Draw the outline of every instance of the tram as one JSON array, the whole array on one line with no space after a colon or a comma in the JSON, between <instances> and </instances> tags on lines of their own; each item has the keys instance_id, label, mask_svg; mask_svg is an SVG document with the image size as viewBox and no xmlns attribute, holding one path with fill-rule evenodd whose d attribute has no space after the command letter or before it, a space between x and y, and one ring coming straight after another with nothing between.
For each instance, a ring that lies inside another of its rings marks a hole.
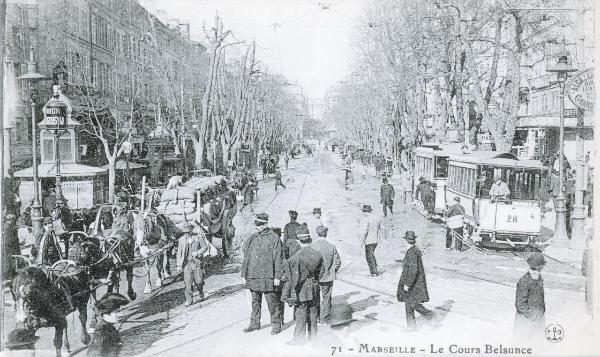
<instances>
[{"instance_id":1,"label":"tram","mask_svg":"<svg viewBox=\"0 0 600 357\"><path fill-rule=\"evenodd\" d=\"M533 245L541 241L542 204L548 170L539 160L519 160L514 154L491 151L462 151L459 146L427 144L414 150L413 168L415 188L421 176L430 182L435 193L435 202L432 215L425 211L423 203L415 196L415 209L430 218L443 220L444 212L457 196L465 210L464 220L465 226L464 234L480 245L500 248ZM506 198L491 198L489 192L496 178L501 178L508 186L510 193Z\"/></svg>"},{"instance_id":2,"label":"tram","mask_svg":"<svg viewBox=\"0 0 600 357\"><path fill-rule=\"evenodd\" d=\"M538 160L519 160L514 154L483 151L476 151L466 154L449 155L447 181L444 199L451 203L456 196L460 197L460 201L465 210L464 218L466 229L472 240L486 246L501 248L534 245L541 241L542 203L548 169ZM490 189L497 178L503 179L511 193L504 198L490 196Z\"/></svg>"}]
</instances>

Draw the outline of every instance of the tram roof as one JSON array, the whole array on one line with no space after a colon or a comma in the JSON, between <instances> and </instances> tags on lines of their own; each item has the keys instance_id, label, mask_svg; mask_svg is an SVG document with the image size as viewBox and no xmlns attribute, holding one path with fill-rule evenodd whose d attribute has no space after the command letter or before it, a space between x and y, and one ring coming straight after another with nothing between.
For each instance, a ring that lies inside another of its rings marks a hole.
<instances>
[{"instance_id":1,"label":"tram roof","mask_svg":"<svg viewBox=\"0 0 600 357\"><path fill-rule=\"evenodd\" d=\"M519 159L514 155L510 153L501 153L494 151L474 151L467 154L458 154L450 155L449 160L450 161L469 163L480 165L496 166L501 167L531 168L532 169L543 169L545 168L540 160L523 160Z\"/></svg>"}]
</instances>

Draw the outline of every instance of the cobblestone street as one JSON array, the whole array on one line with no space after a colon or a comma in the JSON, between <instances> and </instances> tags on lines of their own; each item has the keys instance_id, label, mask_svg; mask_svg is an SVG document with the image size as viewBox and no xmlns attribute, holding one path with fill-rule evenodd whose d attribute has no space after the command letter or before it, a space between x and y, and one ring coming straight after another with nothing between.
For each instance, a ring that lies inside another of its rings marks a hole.
<instances>
[{"instance_id":1,"label":"cobblestone street","mask_svg":"<svg viewBox=\"0 0 600 357\"><path fill-rule=\"evenodd\" d=\"M388 240L377 247L376 255L380 268L385 271L380 277L371 277L358 241L357 230L361 204L369 203L380 209L377 199L379 182L375 177L358 178L350 190L345 191L337 158L328 152L323 152L316 157L293 160L283 177L288 189L274 192L272 179L261 182L255 212L267 211L270 215L270 225L281 228L286 222L288 209L297 209L300 223L308 219L313 207L322 207L326 223L330 228L329 239L334 240L341 255L342 265L333 295L334 304L347 303L353 308L355 321L342 333L309 346L293 348L284 344L292 337L293 323L290 309L286 308L284 333L271 337L267 328L268 312L263 302L263 329L246 335L241 331L249 322L249 297L237 270L240 262L239 248L251 231L252 214L248 208L236 217L237 234L234 243L238 253L226 261L213 262L209 269L205 287L206 299L184 308L182 281L176 281L153 291L150 295L142 294L144 279L134 278L139 298L126 309L126 315L118 326L123 336L123 355L154 356L158 355L181 356L196 354L216 356L236 354L257 355L273 354L276 346L278 354L301 355L309 354L319 355L332 354L332 347L340 347L338 354L358 353L361 344L389 345L390 341L397 341L398 346L414 346L418 353L429 352L431 340L441 347L455 344L469 346L510 345L514 315L514 298L516 282L526 269L523 253L476 251L457 252L444 250L445 229L427 220L408 205L395 204L395 215L384 219ZM583 278L576 268L551 260L544 271L547 303L546 322L561 324L568 335L561 344L543 346L553 353L569 354L589 338L590 317L584 313ZM406 245L401 237L408 228L418 235L417 245L422 246L431 301L425 305L436 310L436 318L432 321L418 320L419 330L411 333L406 329L403 304L396 301L396 289ZM50 329L43 329L38 333L41 337L36 355L52 355ZM69 316L72 349L76 351L81 347L76 322ZM321 325L319 330L327 337L328 326ZM9 313L5 326L12 326ZM141 276L143 269L137 268L136 274Z\"/></svg>"}]
</instances>

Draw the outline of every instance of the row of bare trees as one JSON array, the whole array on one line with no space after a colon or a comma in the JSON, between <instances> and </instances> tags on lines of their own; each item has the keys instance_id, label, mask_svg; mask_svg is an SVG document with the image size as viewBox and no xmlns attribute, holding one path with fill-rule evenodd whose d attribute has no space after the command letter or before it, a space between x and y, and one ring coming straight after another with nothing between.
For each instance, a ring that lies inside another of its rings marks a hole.
<instances>
[{"instance_id":1,"label":"row of bare trees","mask_svg":"<svg viewBox=\"0 0 600 357\"><path fill-rule=\"evenodd\" d=\"M515 132L520 102L528 99L524 92L526 71L545 61L550 49L554 50L573 22L568 13L552 11L550 7L563 6L557 1L543 1L511 0L441 0L426 2L415 0L383 0L367 4L358 25L355 69L346 82L341 83L335 90L337 100L326 115L337 123L348 141L361 143L364 149L392 153L402 136L409 145L424 141L473 143L478 128L490 135L498 151L510 150ZM469 131L474 124L474 117L479 121L469 137Z\"/></svg>"},{"instance_id":2,"label":"row of bare trees","mask_svg":"<svg viewBox=\"0 0 600 357\"><path fill-rule=\"evenodd\" d=\"M291 143L300 136L300 127L297 123L298 110L293 97L285 91L285 78L267 73L256 58L256 44L233 41L232 31L225 31L221 18L216 14L213 24L204 30L208 46L205 51L192 53L193 59L177 61L179 68L172 70L173 58L178 59L169 49L164 29L155 17L149 14L141 20L129 9L133 26L143 29L136 40L140 48L138 57L131 56L122 58L115 53L112 67L114 71L110 90L100 91L97 76L84 59L73 58L73 54L52 48L50 41L42 51L54 54L47 56L47 66L51 68L57 62L68 75L63 80L69 91L69 96L78 103L78 118L85 134L99 142L109 168L109 199L113 199L115 193L116 163L128 148L133 133L143 133L153 129L145 127L151 117L160 130L154 135L164 135L174 145L174 154L184 158L189 147L194 149L195 168L227 167L228 160L238 161L242 143L257 149L266 145Z\"/></svg>"}]
</instances>

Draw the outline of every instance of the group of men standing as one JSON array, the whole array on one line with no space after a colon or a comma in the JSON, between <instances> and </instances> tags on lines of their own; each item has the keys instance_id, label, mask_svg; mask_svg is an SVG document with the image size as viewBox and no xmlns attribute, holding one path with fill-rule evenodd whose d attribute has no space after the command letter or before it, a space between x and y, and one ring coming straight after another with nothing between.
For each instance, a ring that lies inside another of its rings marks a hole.
<instances>
[{"instance_id":1,"label":"group of men standing","mask_svg":"<svg viewBox=\"0 0 600 357\"><path fill-rule=\"evenodd\" d=\"M298 212L289 210L290 222L284 227L281 238L268 224L269 216L265 213L256 214L254 223L256 231L244 242L244 256L241 269L241 274L245 281L246 288L250 290L252 301L252 309L250 323L243 331L247 333L260 329L260 321L262 297L264 295L268 305L271 321L271 334L275 335L282 332L285 303L294 308L294 319L296 323L293 340L287 343L292 345L305 343L307 332L310 338L317 333L317 323L326 323L330 317L333 282L341 265L341 260L334 244L327 240L328 228L321 224L312 228L312 234L307 223L297 223ZM320 209L313 210L315 222L320 222Z\"/></svg>"}]
</instances>

